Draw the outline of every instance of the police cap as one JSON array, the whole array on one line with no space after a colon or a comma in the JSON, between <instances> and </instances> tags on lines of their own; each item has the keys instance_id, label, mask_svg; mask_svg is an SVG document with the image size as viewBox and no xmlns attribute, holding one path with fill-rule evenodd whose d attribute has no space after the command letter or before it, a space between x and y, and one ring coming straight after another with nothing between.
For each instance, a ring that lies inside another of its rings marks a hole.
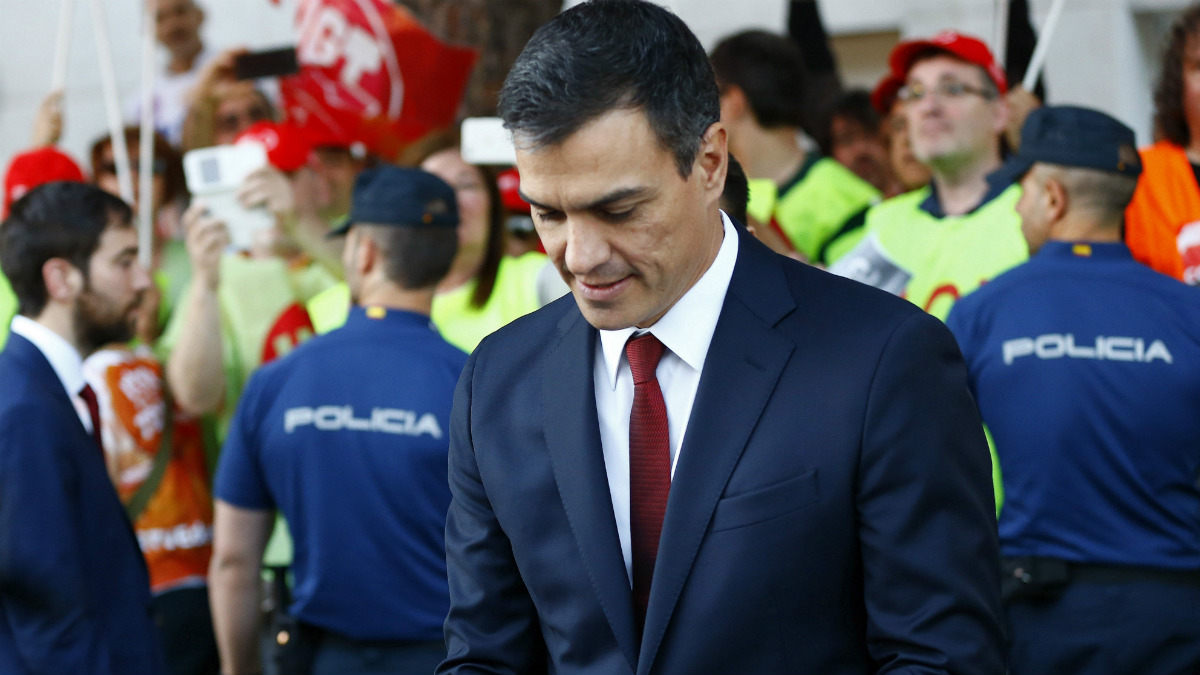
<instances>
[{"instance_id":1,"label":"police cap","mask_svg":"<svg viewBox=\"0 0 1200 675\"><path fill-rule=\"evenodd\" d=\"M459 223L455 191L440 178L423 170L385 165L360 172L355 182L350 215L336 228L330 232L330 236L343 235L355 224L420 227L456 227Z\"/></svg>"},{"instance_id":2,"label":"police cap","mask_svg":"<svg viewBox=\"0 0 1200 675\"><path fill-rule=\"evenodd\" d=\"M1124 124L1104 113L1086 108L1070 106L1048 106L1032 110L1023 125L1019 150L1006 164L1003 170L1015 179L1021 177L1037 162L1103 171L1136 177L1141 173L1141 162L1137 152L1134 132Z\"/></svg>"}]
</instances>

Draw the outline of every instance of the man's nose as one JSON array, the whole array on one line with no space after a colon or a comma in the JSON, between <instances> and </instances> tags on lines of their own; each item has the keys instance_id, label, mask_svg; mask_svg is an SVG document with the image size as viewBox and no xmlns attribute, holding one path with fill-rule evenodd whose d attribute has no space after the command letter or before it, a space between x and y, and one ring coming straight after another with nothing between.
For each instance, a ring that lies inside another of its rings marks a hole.
<instances>
[{"instance_id":1,"label":"man's nose","mask_svg":"<svg viewBox=\"0 0 1200 675\"><path fill-rule=\"evenodd\" d=\"M135 270L133 283L136 290L140 292L149 288L153 282L152 277L149 270L139 262L135 264Z\"/></svg>"},{"instance_id":2,"label":"man's nose","mask_svg":"<svg viewBox=\"0 0 1200 675\"><path fill-rule=\"evenodd\" d=\"M569 220L565 225L567 230L564 263L568 271L575 276L585 276L605 263L610 258L610 247L598 225L585 217Z\"/></svg>"}]
</instances>

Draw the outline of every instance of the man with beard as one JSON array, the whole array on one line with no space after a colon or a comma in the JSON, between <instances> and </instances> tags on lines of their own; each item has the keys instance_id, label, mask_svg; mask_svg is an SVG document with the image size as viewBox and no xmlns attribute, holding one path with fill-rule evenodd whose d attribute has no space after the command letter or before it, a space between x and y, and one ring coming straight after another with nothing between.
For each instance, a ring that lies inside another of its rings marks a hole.
<instances>
[{"instance_id":1,"label":"man with beard","mask_svg":"<svg viewBox=\"0 0 1200 675\"><path fill-rule=\"evenodd\" d=\"M247 385L230 428L216 476L215 534L210 589L213 617L224 671L233 675L262 672L259 663L259 568L277 508L286 518L295 544L293 600L286 609L296 624L287 634L278 673L430 673L445 655L441 626L450 605L443 539L450 497L447 476L449 418L454 388L467 356L440 336L429 319L434 292L455 258L459 218L454 190L438 177L420 170L382 167L358 175L349 218L337 233L346 235L343 260L353 307L344 326L306 342L289 355L258 370Z\"/></svg>"},{"instance_id":2,"label":"man with beard","mask_svg":"<svg viewBox=\"0 0 1200 675\"><path fill-rule=\"evenodd\" d=\"M14 204L7 220L0 227L0 264L18 299L20 313L12 320L10 337L0 357L0 502L0 673L163 673L160 642L151 613L147 571L136 539L106 470L100 441L96 397L84 382L80 361L102 345L130 339L140 298L152 282L137 258L136 234L129 205L96 187L77 183L51 183L36 188Z\"/></svg>"}]
</instances>

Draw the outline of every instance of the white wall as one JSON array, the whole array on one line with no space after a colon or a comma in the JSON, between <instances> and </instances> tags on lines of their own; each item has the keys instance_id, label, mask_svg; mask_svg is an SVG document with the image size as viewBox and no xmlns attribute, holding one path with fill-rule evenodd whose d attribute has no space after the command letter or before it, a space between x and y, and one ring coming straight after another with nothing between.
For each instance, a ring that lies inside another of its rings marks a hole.
<instances>
[{"instance_id":1,"label":"white wall","mask_svg":"<svg viewBox=\"0 0 1200 675\"><path fill-rule=\"evenodd\" d=\"M1151 90L1166 26L1187 0L1069 0L1050 54L1046 74L1052 102L1095 106L1120 118L1135 128L1143 142L1150 140ZM974 33L990 41L993 31L993 0L820 0L825 23L833 35L845 78L850 84L871 85L884 71L883 57L897 39L926 35L948 26ZM58 0L0 0L0 161L5 167L12 155L28 146L35 108L49 87L59 10ZM68 93L64 147L82 162L92 140L106 132L105 119L89 0L77 0L68 73ZM209 46L224 47L243 44L255 49L290 43L294 0L282 0L278 6L267 0L202 0L209 13L204 32ZM722 36L750 27L783 30L787 4L784 0L663 0L682 16L709 48ZM138 87L139 0L100 0L105 4L122 100L132 96ZM1052 0L1032 0L1035 26L1043 24Z\"/></svg>"},{"instance_id":2,"label":"white wall","mask_svg":"<svg viewBox=\"0 0 1200 675\"><path fill-rule=\"evenodd\" d=\"M1132 126L1143 143L1151 141L1152 92L1167 26L1189 0L1068 0L1048 56L1045 73L1051 103L1084 105L1104 110ZM971 33L991 43L995 34L995 0L819 0L823 18L833 38L845 82L855 86L869 86L885 73L885 57L895 40L926 36L948 27ZM783 30L787 4L785 0L667 0L663 2L686 20L708 48L725 35L750 27ZM1031 0L1035 30L1043 25L1053 0Z\"/></svg>"},{"instance_id":3,"label":"white wall","mask_svg":"<svg viewBox=\"0 0 1200 675\"><path fill-rule=\"evenodd\" d=\"M0 0L0 172L14 154L28 148L36 107L49 90L60 11L58 0ZM90 0L76 0L67 75L67 93L63 147L86 167L86 154L92 142L107 131ZM289 44L294 0L281 0L278 6L267 0L199 0L209 13L203 32L208 45L216 48L244 45L254 49ZM106 12L118 88L122 102L136 95L140 78L140 2L136 0L100 0Z\"/></svg>"}]
</instances>

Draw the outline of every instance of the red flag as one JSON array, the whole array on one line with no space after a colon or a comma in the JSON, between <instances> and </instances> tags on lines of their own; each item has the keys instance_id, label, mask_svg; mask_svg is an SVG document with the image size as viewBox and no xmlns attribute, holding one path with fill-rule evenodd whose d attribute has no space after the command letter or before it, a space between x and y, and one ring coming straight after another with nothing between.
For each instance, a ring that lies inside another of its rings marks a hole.
<instances>
[{"instance_id":1,"label":"red flag","mask_svg":"<svg viewBox=\"0 0 1200 675\"><path fill-rule=\"evenodd\" d=\"M338 144L363 143L373 153L391 160L407 144L436 129L452 126L464 89L478 54L475 50L443 44L421 26L408 10L384 0L299 0L296 17L300 73L281 81L281 93L289 121L317 137L327 138Z\"/></svg>"}]
</instances>

